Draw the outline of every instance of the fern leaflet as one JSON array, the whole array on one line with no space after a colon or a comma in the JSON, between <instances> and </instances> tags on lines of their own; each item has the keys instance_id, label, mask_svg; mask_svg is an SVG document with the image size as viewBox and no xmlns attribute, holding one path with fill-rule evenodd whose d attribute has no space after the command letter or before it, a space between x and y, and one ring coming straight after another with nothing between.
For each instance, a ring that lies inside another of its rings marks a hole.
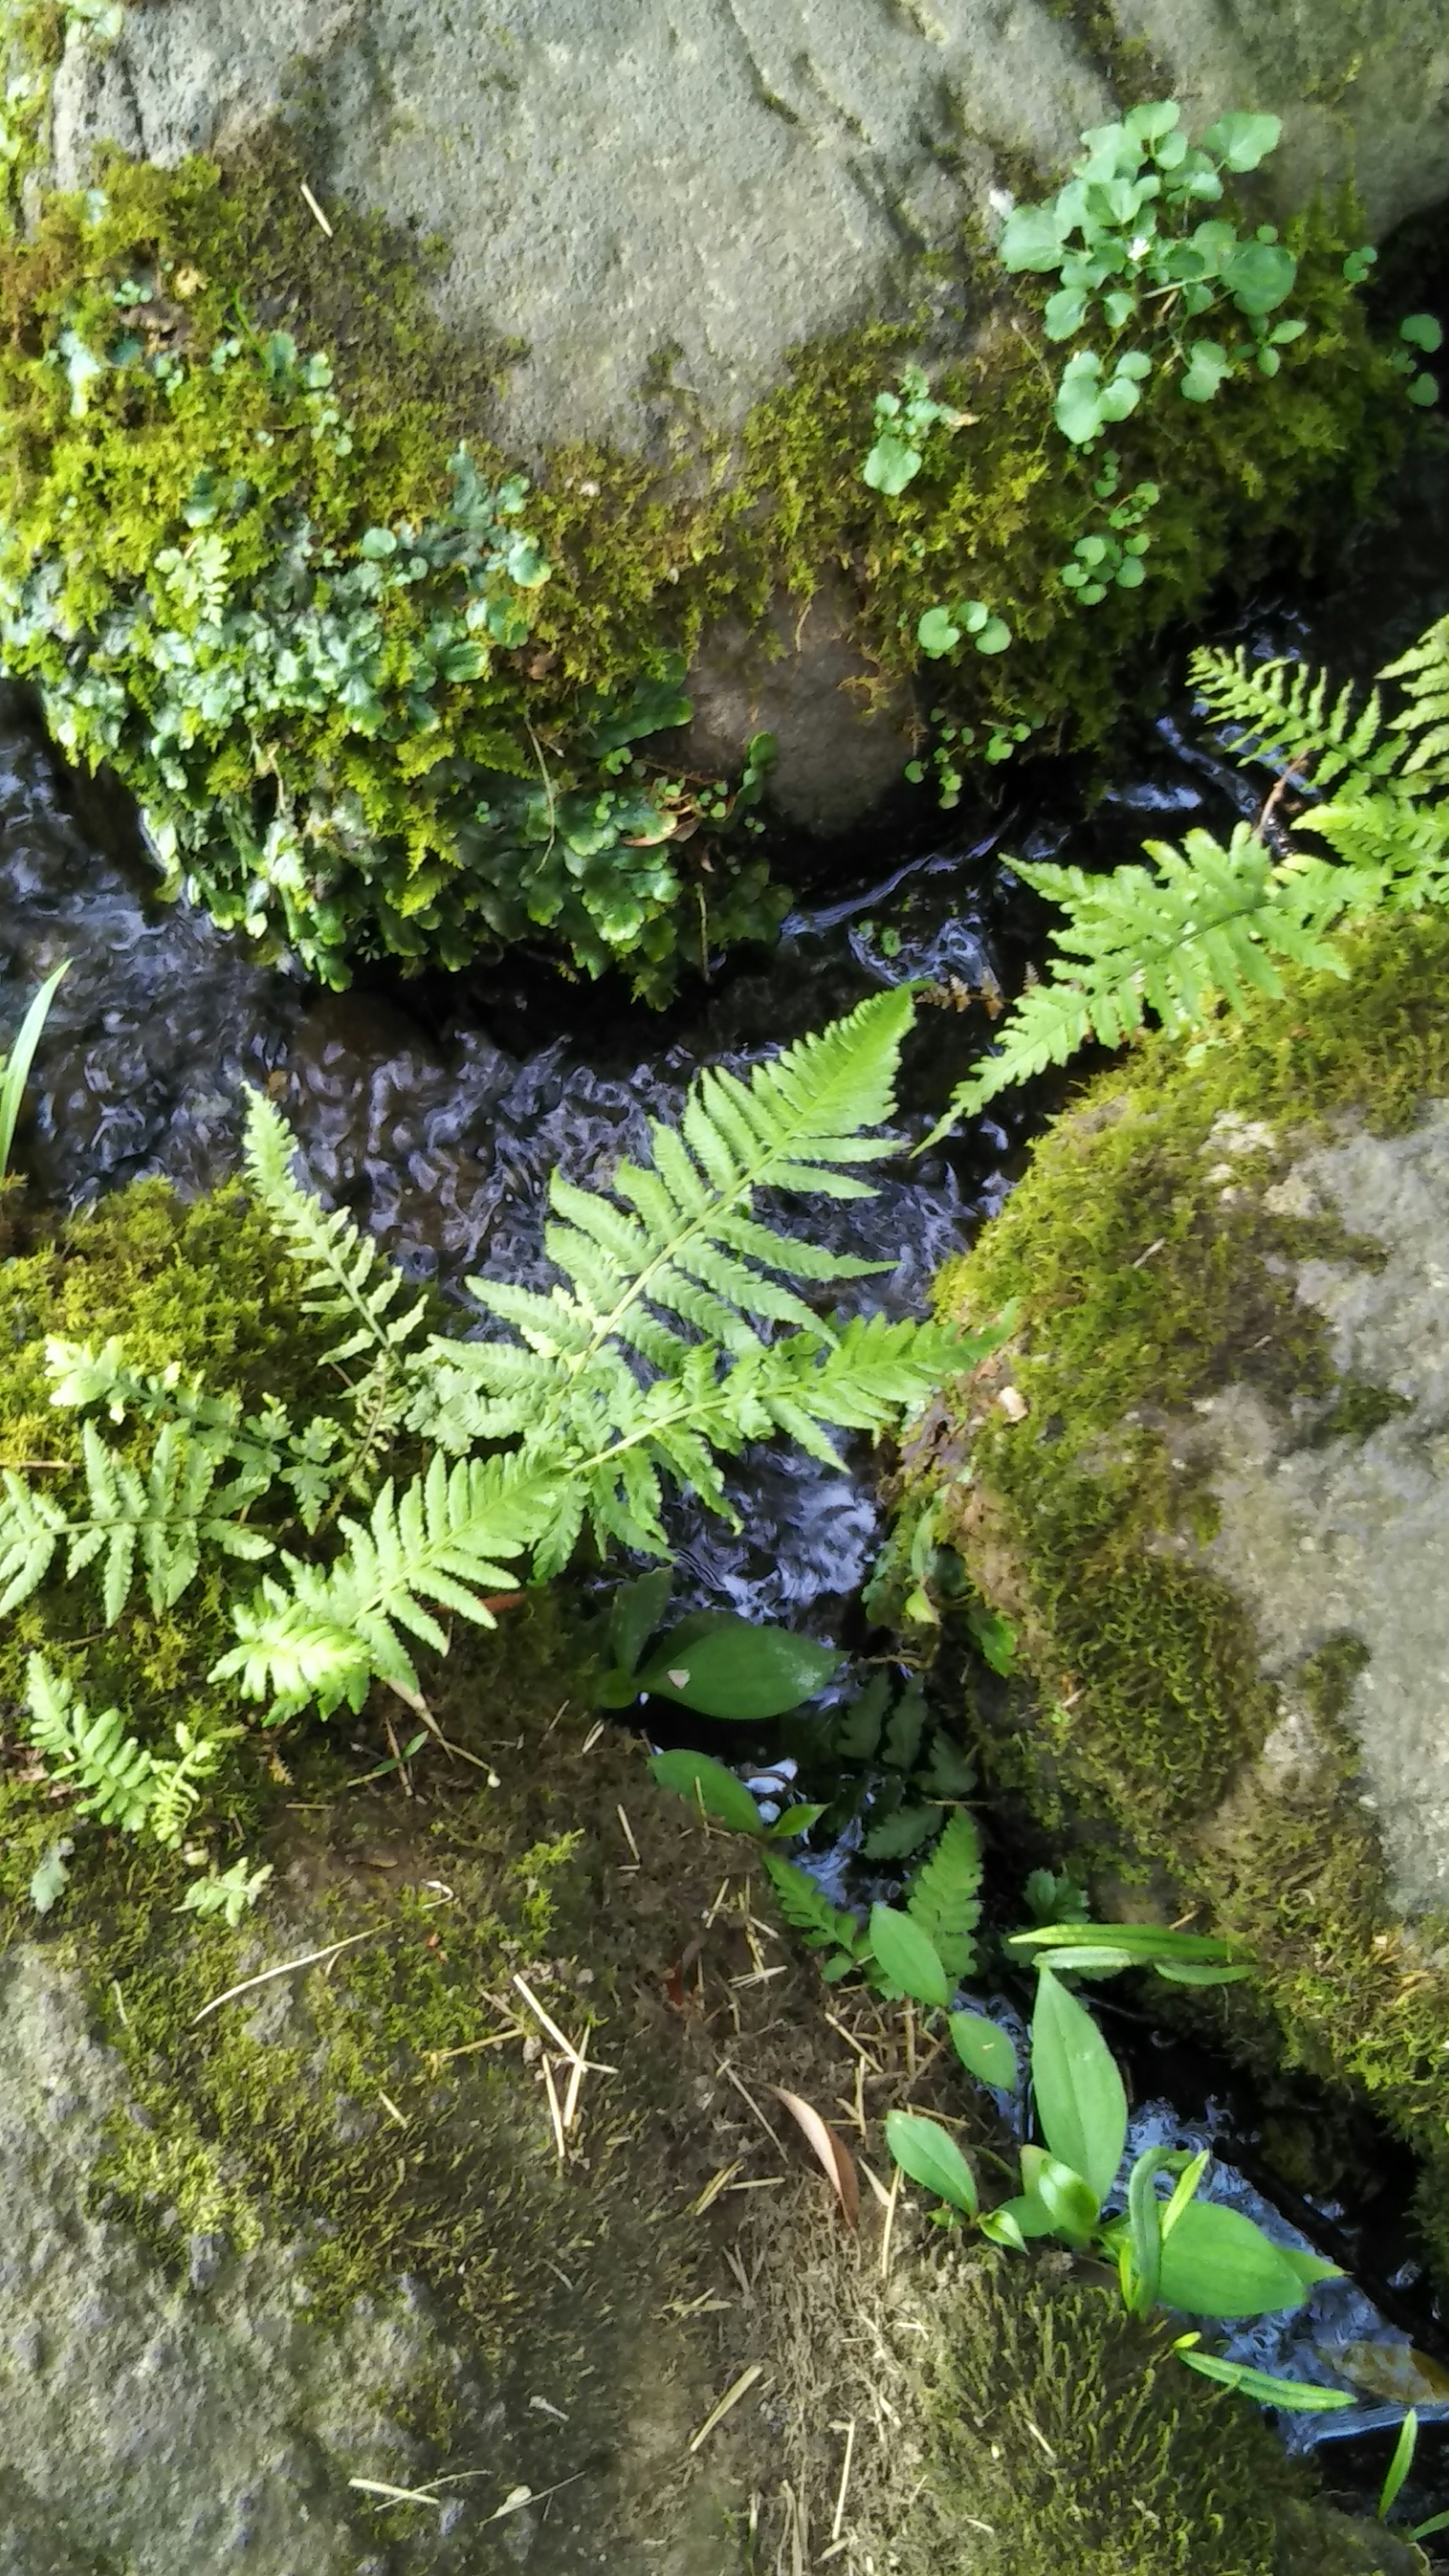
<instances>
[{"instance_id":1,"label":"fern leaflet","mask_svg":"<svg viewBox=\"0 0 1449 2576\"><path fill-rule=\"evenodd\" d=\"M244 1154L247 1179L304 1275L303 1311L347 1326L343 1340L328 1355L338 1365L366 1354L389 1361L423 1324L427 1300L420 1296L400 1312L390 1312L405 1286L402 1273L385 1258L375 1240L357 1227L344 1208L325 1213L317 1201L294 1181L291 1166L299 1148L279 1110L260 1091L248 1092Z\"/></svg>"},{"instance_id":2,"label":"fern leaflet","mask_svg":"<svg viewBox=\"0 0 1449 2576\"><path fill-rule=\"evenodd\" d=\"M852 1914L834 1908L809 1872L767 1849L761 1856L787 1922L800 1934L807 1947L832 1953L823 1963L822 1971L828 1982L837 1982L868 1955L868 1936Z\"/></svg>"},{"instance_id":3,"label":"fern leaflet","mask_svg":"<svg viewBox=\"0 0 1449 2576\"><path fill-rule=\"evenodd\" d=\"M978 1961L974 1933L981 1916L980 1888L982 1872L980 1836L974 1820L964 1809L951 1815L934 1849L913 1876L906 1898L906 1910L931 1940L951 1982L958 1983L972 1973Z\"/></svg>"}]
</instances>

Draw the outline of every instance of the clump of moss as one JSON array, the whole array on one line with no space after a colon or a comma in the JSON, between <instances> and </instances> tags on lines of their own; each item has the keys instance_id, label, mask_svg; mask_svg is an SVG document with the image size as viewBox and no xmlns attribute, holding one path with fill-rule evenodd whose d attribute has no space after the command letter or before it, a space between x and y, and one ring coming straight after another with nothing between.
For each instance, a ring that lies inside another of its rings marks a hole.
<instances>
[{"instance_id":1,"label":"clump of moss","mask_svg":"<svg viewBox=\"0 0 1449 2576\"><path fill-rule=\"evenodd\" d=\"M661 464L576 445L545 458L530 492L488 433L501 351L448 343L426 306L427 255L341 206L325 254L301 195L295 146L283 128L223 173L204 160L167 172L113 160L100 191L47 203L37 223L0 246L0 407L12 541L0 591L7 666L39 683L64 747L92 765L106 759L139 795L177 887L338 983L359 954L445 963L541 931L590 974L622 961L653 997L711 945L770 932L784 904L733 824L762 785L764 749L734 791L682 772L667 736L689 713L680 678L706 626L725 612L751 620L781 591L803 600L833 565L856 598L860 649L885 679L914 670L921 613L965 591L988 597L1014 630L1008 655L940 671L936 688L958 743L983 724L998 750L1021 728L1047 744L1098 739L1159 626L1359 506L1402 435L1401 386L1341 272L1352 221L1314 208L1292 230L1303 333L1272 380L1254 375L1204 407L1160 380L1116 437L1122 473L1161 486L1146 592L1112 591L1085 628L1058 575L1091 511L1100 462L1068 448L1052 424L1053 384L1029 313L988 258L960 260L971 331L940 353L939 390L975 422L956 437L938 430L907 493L887 500L861 480L876 396L925 327L911 316L805 350L732 442L690 423Z\"/></svg>"},{"instance_id":2,"label":"clump of moss","mask_svg":"<svg viewBox=\"0 0 1449 2576\"><path fill-rule=\"evenodd\" d=\"M1125 2317L1113 2290L1071 2277L1063 2263L1029 2281L999 2264L943 2265L932 2310L924 2415L932 2477L923 2533L906 2557L912 2571L958 2565L962 2529L969 2531L972 2576L1073 2576L1085 2565L1097 2576L1311 2576L1377 2576L1414 2566L1414 2555L1391 2537L1323 2510L1301 2463L1290 2463L1262 2420L1222 2392L1211 2392L1172 2359L1168 2327L1145 2328Z\"/></svg>"},{"instance_id":3,"label":"clump of moss","mask_svg":"<svg viewBox=\"0 0 1449 2576\"><path fill-rule=\"evenodd\" d=\"M1314 1240L1304 1220L1271 1212L1269 1182L1337 1110L1350 1109L1383 1131L1411 1121L1419 1102L1449 1088L1449 1053L1441 996L1449 955L1449 927L1440 917L1365 927L1344 944L1352 977L1325 1009L1321 985L1292 976L1284 994L1189 1056L1152 1039L1094 1086L1038 1146L1030 1174L972 1253L940 1283L941 1305L976 1321L1016 1302L1019 1325L1008 1353L988 1367L987 1379L952 1416L940 1447L962 1458L961 1418L975 1421L964 1476L921 1458L922 1489L937 1492L938 1527L959 1549L981 1595L1017 1622L1023 1679L979 1708L993 1771L1055 1833L1068 1832L1103 1870L1200 1909L1256 1961L1277 2044L1319 2074L1360 2085L1427 2161L1426 2223L1441 2259L1449 2257L1449 2070L1442 2049L1449 1979L1430 1941L1395 1919L1386 1899L1383 1856L1353 1789L1353 1748L1339 1721L1361 1647L1333 1640L1298 1678L1326 1754L1312 1776L1282 1779L1247 1768L1281 1715L1279 1690L1264 1682L1251 1622L1235 1595L1194 1558L1193 1513L1201 1505L1191 1441L1182 1428L1196 1402L1233 1381L1300 1415L1308 1434L1346 1411L1354 1422L1385 1418L1379 1392L1336 1381L1322 1318L1295 1302L1296 1263L1314 1249L1340 1259L1375 1258L1377 1248ZM1031 1409L1009 1425L991 1403L993 1367L1007 1371ZM1264 2044L1262 2025L1235 2023L1245 2045Z\"/></svg>"}]
</instances>

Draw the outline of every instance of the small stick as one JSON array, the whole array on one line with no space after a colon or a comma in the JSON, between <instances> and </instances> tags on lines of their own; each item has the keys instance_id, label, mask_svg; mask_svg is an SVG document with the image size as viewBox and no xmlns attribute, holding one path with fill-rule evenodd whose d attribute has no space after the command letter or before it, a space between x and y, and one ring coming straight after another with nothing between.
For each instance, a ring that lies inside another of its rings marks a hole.
<instances>
[{"instance_id":1,"label":"small stick","mask_svg":"<svg viewBox=\"0 0 1449 2576\"><path fill-rule=\"evenodd\" d=\"M554 2129L558 2162L561 2168L566 2161L566 2146L564 2126L553 2074L552 2061L545 2053L543 2061L543 2071L550 2113Z\"/></svg>"},{"instance_id":2,"label":"small stick","mask_svg":"<svg viewBox=\"0 0 1449 2576\"><path fill-rule=\"evenodd\" d=\"M841 2540L847 2494L850 2480L856 2429L856 2423L853 2417L847 2425L844 2456L831 2531L832 2544Z\"/></svg>"},{"instance_id":3,"label":"small stick","mask_svg":"<svg viewBox=\"0 0 1449 2576\"><path fill-rule=\"evenodd\" d=\"M893 2231L903 2169L897 2164L894 2172L888 2200L882 2238L881 2255L881 2276L883 2280L889 2279Z\"/></svg>"},{"instance_id":4,"label":"small stick","mask_svg":"<svg viewBox=\"0 0 1449 2576\"><path fill-rule=\"evenodd\" d=\"M688 2445L689 2454L695 2454L711 2434L763 2375L764 2365L757 2362L749 2366L730 2387L706 2419Z\"/></svg>"},{"instance_id":5,"label":"small stick","mask_svg":"<svg viewBox=\"0 0 1449 2576\"><path fill-rule=\"evenodd\" d=\"M300 192L308 208L326 237L330 240L334 238L334 228L307 182L301 181Z\"/></svg>"},{"instance_id":6,"label":"small stick","mask_svg":"<svg viewBox=\"0 0 1449 2576\"><path fill-rule=\"evenodd\" d=\"M784 2161L788 2162L781 2138L758 2103L727 2060L721 2057L717 2062L721 2073L733 2084L769 2136Z\"/></svg>"},{"instance_id":7,"label":"small stick","mask_svg":"<svg viewBox=\"0 0 1449 2576\"><path fill-rule=\"evenodd\" d=\"M628 1817L623 1805L618 1803L616 1810L625 1838L636 1866L642 1866L640 1852Z\"/></svg>"},{"instance_id":8,"label":"small stick","mask_svg":"<svg viewBox=\"0 0 1449 2576\"><path fill-rule=\"evenodd\" d=\"M359 1943L381 1935L393 1927L379 1925L289 1960L242 1981L211 2000L194 2016L191 2026L196 2026L225 2003L295 1970L334 1959L347 1949Z\"/></svg>"}]
</instances>

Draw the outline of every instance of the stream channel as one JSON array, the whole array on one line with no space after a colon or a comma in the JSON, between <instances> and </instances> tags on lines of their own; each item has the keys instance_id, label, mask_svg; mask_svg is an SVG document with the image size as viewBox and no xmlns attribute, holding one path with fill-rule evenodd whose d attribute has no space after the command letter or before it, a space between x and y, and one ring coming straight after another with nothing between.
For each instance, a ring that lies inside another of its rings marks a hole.
<instances>
[{"instance_id":1,"label":"stream channel","mask_svg":"<svg viewBox=\"0 0 1449 2576\"><path fill-rule=\"evenodd\" d=\"M196 1194L236 1168L241 1085L265 1084L297 1128L313 1186L371 1226L408 1271L454 1290L472 1272L547 1285L541 1230L550 1173L599 1186L706 1061L746 1066L887 982L924 976L966 1005L968 992L1015 989L1043 942L1046 912L1011 876L1006 853L1108 866L1137 856L1140 840L1256 814L1262 786L1232 769L1171 680L1156 715L1126 720L1104 769L1041 764L999 782L999 806L945 821L905 802L894 839L814 857L776 951L740 953L661 1016L628 1005L616 989L573 985L528 955L452 978L361 982L339 997L257 964L201 915L156 904L134 816L117 790L66 773L19 695L0 688L0 1024L13 1029L32 989L63 956L71 960L38 1056L21 1160L50 1204L77 1203L149 1174ZM1103 1992L1100 2003L1135 2096L1133 2143L1220 2147L1212 2192L1346 2266L1300 2316L1243 2329L1229 2351L1280 2374L1343 2385L1334 2356L1353 2346L1360 2401L1349 2414L1278 2417L1289 2444L1319 2443L1328 2488L1370 2512L1404 2402L1417 2401L1426 2422L1408 2509L1427 2514L1449 2501L1449 2329L1419 2272L1407 2230L1408 2161L1363 2118L1288 2084L1268 2103ZM865 1457L838 1469L764 1449L739 1461L732 1480L742 1532L685 1506L676 1512L677 1604L724 1606L860 1646L859 1594L882 1534ZM1366 675L1449 606L1449 456L1429 456L1404 477L1400 537L1377 528L1355 538L1328 589L1311 604L1264 601L1223 635ZM895 1313L920 1313L934 1271L1001 1203L1051 1099L1015 1094L943 1150L890 1170L875 1200L848 1213L849 1249L894 1265L851 1293ZM919 1137L990 1030L974 1004L925 1012L906 1063L902 1127ZM836 1894L863 1892L866 1872L839 1846L817 1861ZM749 1745L746 1768L766 1792L779 1740ZM739 1756L739 1735L701 1727L711 1750ZM1019 2032L1024 1991L995 2005ZM781 850L781 872L801 884L801 852ZM1009 1921L1020 1869L995 1901ZM1431 2376L1417 2379L1409 2347L1426 2356Z\"/></svg>"}]
</instances>

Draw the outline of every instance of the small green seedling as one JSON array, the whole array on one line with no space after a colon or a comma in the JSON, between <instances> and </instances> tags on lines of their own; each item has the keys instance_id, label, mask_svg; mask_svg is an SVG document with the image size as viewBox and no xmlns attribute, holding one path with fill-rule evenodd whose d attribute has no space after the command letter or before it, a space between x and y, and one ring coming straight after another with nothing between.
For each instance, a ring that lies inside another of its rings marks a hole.
<instances>
[{"instance_id":1,"label":"small green seedling","mask_svg":"<svg viewBox=\"0 0 1449 2576\"><path fill-rule=\"evenodd\" d=\"M932 399L926 374L916 365L903 369L897 391L881 391L874 403L876 437L860 471L867 486L888 498L898 497L921 470L927 439L937 425L951 431L970 425L973 416Z\"/></svg>"},{"instance_id":2,"label":"small green seedling","mask_svg":"<svg viewBox=\"0 0 1449 2576\"><path fill-rule=\"evenodd\" d=\"M837 1672L840 1654L790 1630L758 1624L731 1613L697 1613L682 1622L644 1655L668 1603L673 1580L667 1566L618 1588L610 1614L608 1639L616 1661L597 1691L600 1706L629 1707L640 1694L666 1699L713 1718L757 1723L782 1715L814 1697Z\"/></svg>"}]
</instances>

